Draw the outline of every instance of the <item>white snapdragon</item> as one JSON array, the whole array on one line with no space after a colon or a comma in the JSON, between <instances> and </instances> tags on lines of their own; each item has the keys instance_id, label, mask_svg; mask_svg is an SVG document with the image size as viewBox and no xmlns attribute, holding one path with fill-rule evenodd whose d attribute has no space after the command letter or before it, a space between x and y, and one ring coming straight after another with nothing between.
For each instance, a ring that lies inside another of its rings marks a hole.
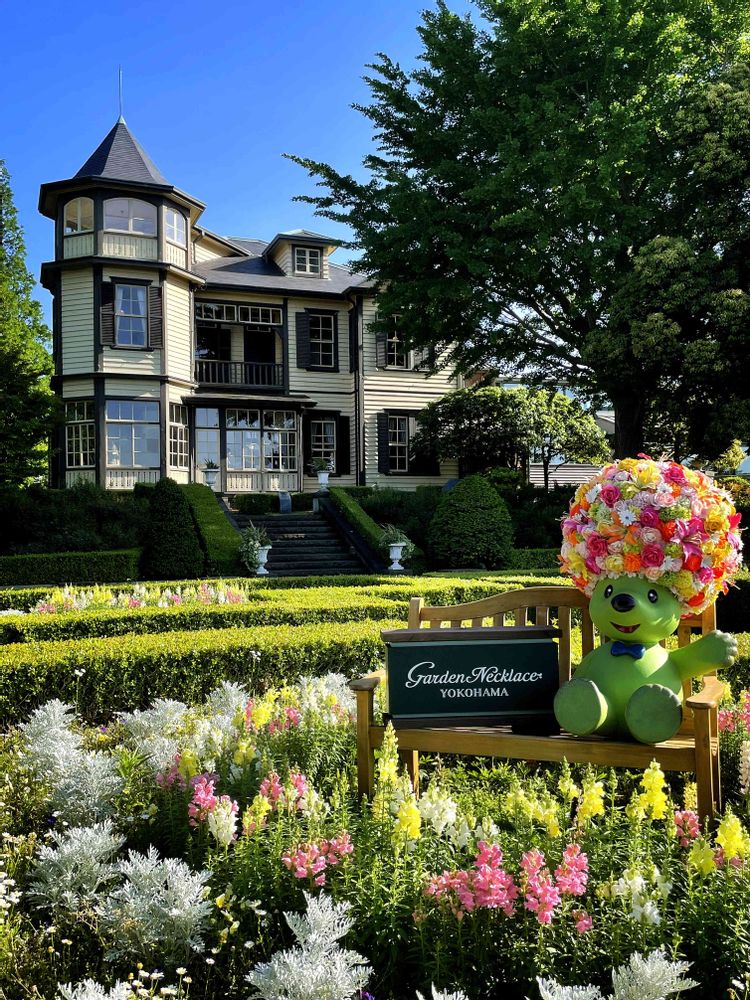
<instances>
[{"instance_id":1,"label":"white snapdragon","mask_svg":"<svg viewBox=\"0 0 750 1000\"><path fill-rule=\"evenodd\" d=\"M226 848L235 840L237 828L237 805L225 795L209 813L206 821L209 832L219 845Z\"/></svg>"},{"instance_id":2,"label":"white snapdragon","mask_svg":"<svg viewBox=\"0 0 750 1000\"><path fill-rule=\"evenodd\" d=\"M740 787L743 794L750 792L750 740L744 740L741 747L740 756Z\"/></svg>"},{"instance_id":3,"label":"white snapdragon","mask_svg":"<svg viewBox=\"0 0 750 1000\"><path fill-rule=\"evenodd\" d=\"M417 802L418 808L423 820L430 825L438 836L442 835L447 828L452 826L456 821L458 813L458 807L455 801L446 793L441 790L437 783L432 781L424 794Z\"/></svg>"}]
</instances>

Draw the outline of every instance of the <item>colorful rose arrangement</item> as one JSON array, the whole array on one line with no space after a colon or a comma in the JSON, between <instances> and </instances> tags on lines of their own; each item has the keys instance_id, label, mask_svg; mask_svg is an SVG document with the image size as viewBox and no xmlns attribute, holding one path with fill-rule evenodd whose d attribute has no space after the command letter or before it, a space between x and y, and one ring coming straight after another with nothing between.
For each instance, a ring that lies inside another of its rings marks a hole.
<instances>
[{"instance_id":1,"label":"colorful rose arrangement","mask_svg":"<svg viewBox=\"0 0 750 1000\"><path fill-rule=\"evenodd\" d=\"M735 510L730 494L702 472L668 460L656 461L644 455L636 459L622 459L609 465L577 490L568 515L562 521L563 543L560 557L561 569L589 597L601 578L643 577L670 590L681 603L684 615L699 614L714 602L719 593L725 593L740 567L742 544L739 527L741 515Z\"/></svg>"}]
</instances>

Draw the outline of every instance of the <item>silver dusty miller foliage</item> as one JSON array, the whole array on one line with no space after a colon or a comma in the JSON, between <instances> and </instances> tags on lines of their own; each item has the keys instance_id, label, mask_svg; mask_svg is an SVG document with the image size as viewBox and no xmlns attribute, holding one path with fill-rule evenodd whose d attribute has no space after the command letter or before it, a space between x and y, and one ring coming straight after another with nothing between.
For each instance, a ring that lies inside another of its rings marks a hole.
<instances>
[{"instance_id":1,"label":"silver dusty miller foliage","mask_svg":"<svg viewBox=\"0 0 750 1000\"><path fill-rule=\"evenodd\" d=\"M285 913L285 917L299 945L274 954L268 963L260 964L246 977L264 1000L347 1000L364 987L369 975L369 967L365 958L353 951L341 948L339 942L353 927L354 921L347 916L351 905L347 903L334 904L326 894L315 897L305 893L307 909L305 914Z\"/></svg>"},{"instance_id":2,"label":"silver dusty miller foliage","mask_svg":"<svg viewBox=\"0 0 750 1000\"><path fill-rule=\"evenodd\" d=\"M26 743L22 758L36 778L50 788L50 805L61 821L76 825L84 825L100 821L114 814L114 801L123 789L123 780L117 771L117 763L109 755L85 750L72 727L75 720L73 707L55 699L37 708L26 723L19 726Z\"/></svg>"},{"instance_id":3,"label":"silver dusty miller foliage","mask_svg":"<svg viewBox=\"0 0 750 1000\"><path fill-rule=\"evenodd\" d=\"M130 984L119 981L108 989L89 979L74 986L72 984L58 985L58 994L61 1000L124 1000L129 997L133 997L134 993Z\"/></svg>"},{"instance_id":4,"label":"silver dusty miller foliage","mask_svg":"<svg viewBox=\"0 0 750 1000\"><path fill-rule=\"evenodd\" d=\"M612 1000L665 1000L679 992L693 988L698 983L684 977L690 963L668 960L662 951L658 950L645 957L635 952L626 963L612 972L613 988ZM542 1000L605 1000L598 987L590 986L577 987L563 986L554 981L537 979Z\"/></svg>"},{"instance_id":5,"label":"silver dusty miller foliage","mask_svg":"<svg viewBox=\"0 0 750 1000\"><path fill-rule=\"evenodd\" d=\"M53 845L44 845L36 862L34 875L28 890L28 896L41 908L61 909L71 914L94 908L104 891L117 877L117 866L112 862L125 839L115 834L109 821L90 827L75 827L62 832L56 830L52 834Z\"/></svg>"},{"instance_id":6,"label":"silver dusty miller foliage","mask_svg":"<svg viewBox=\"0 0 750 1000\"><path fill-rule=\"evenodd\" d=\"M112 944L104 957L108 960L127 958L153 959L163 965L177 964L186 959L190 951L200 951L203 945L203 935L212 905L205 899L205 887L209 877L209 872L194 873L182 860L172 858L160 859L157 851L152 846L146 855L130 850L127 860L122 860L117 867L124 882L108 894L99 908L100 925Z\"/></svg>"}]
</instances>

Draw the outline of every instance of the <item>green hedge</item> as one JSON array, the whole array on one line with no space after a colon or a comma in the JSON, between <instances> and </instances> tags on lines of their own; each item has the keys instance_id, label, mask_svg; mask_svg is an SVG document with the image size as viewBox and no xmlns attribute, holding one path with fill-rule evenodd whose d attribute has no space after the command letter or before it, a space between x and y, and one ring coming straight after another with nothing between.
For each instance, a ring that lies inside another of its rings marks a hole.
<instances>
[{"instance_id":1,"label":"green hedge","mask_svg":"<svg viewBox=\"0 0 750 1000\"><path fill-rule=\"evenodd\" d=\"M332 502L349 523L376 552L381 552L381 546L383 530L362 508L358 502L349 493L338 487L333 487L328 490Z\"/></svg>"},{"instance_id":2,"label":"green hedge","mask_svg":"<svg viewBox=\"0 0 750 1000\"><path fill-rule=\"evenodd\" d=\"M145 707L158 698L175 698L188 702L200 702L222 680L242 681L253 691L289 682L304 674L322 674L334 670L352 677L380 666L384 651L380 636L381 629L403 627L403 622L386 620L375 622L359 622L164 633L156 635L123 636L116 642L100 638L61 642L39 642L0 647L0 715L8 725L25 719L34 707L53 697L73 702L88 721L108 720L115 712Z\"/></svg>"},{"instance_id":3,"label":"green hedge","mask_svg":"<svg viewBox=\"0 0 750 1000\"><path fill-rule=\"evenodd\" d=\"M58 614L37 614L0 617L0 644L39 641L55 641L140 634L277 625L297 625L321 622L341 622L371 620L399 617L406 619L407 607L405 598L399 602L391 595L382 598L363 594L347 595L345 601L332 605L329 592L324 591L296 591L292 600L271 600L258 593L258 603L238 605L221 605L159 608L153 607L66 612Z\"/></svg>"},{"instance_id":4,"label":"green hedge","mask_svg":"<svg viewBox=\"0 0 750 1000\"><path fill-rule=\"evenodd\" d=\"M103 583L138 579L139 549L106 551L57 553L9 556L0 557L0 585L43 584L59 585L67 583L78 584Z\"/></svg>"},{"instance_id":5,"label":"green hedge","mask_svg":"<svg viewBox=\"0 0 750 1000\"><path fill-rule=\"evenodd\" d=\"M242 569L238 554L239 536L222 509L212 489L205 485L194 483L180 486L188 501L206 559L206 573L211 574L241 574Z\"/></svg>"},{"instance_id":6,"label":"green hedge","mask_svg":"<svg viewBox=\"0 0 750 1000\"><path fill-rule=\"evenodd\" d=\"M532 571L538 569L559 569L559 563L558 556L560 552L560 548L532 548L528 549L512 549L508 564L511 569Z\"/></svg>"}]
</instances>

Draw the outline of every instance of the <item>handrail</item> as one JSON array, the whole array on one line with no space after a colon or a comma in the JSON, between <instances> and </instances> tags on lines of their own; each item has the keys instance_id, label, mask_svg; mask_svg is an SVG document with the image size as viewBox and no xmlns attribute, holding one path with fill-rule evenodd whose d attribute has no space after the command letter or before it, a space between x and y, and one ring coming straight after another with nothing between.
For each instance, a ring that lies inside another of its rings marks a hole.
<instances>
[{"instance_id":1,"label":"handrail","mask_svg":"<svg viewBox=\"0 0 750 1000\"><path fill-rule=\"evenodd\" d=\"M284 382L284 364L207 360L195 361L195 377L197 382L205 384L222 385L237 385L257 387L282 387Z\"/></svg>"}]
</instances>

